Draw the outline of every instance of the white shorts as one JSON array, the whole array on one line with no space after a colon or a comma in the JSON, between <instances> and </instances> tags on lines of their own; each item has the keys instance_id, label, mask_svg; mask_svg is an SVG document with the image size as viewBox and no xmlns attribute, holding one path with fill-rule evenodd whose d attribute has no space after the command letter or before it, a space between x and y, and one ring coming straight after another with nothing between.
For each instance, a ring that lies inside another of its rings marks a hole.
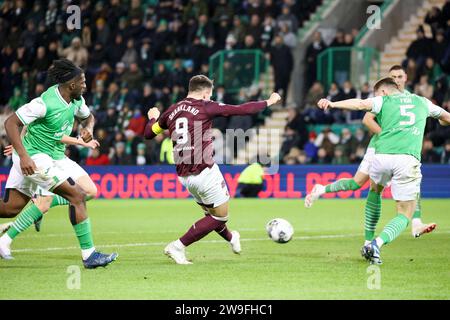
<instances>
[{"instance_id":1,"label":"white shorts","mask_svg":"<svg viewBox=\"0 0 450 320\"><path fill-rule=\"evenodd\" d=\"M194 198L198 204L210 207L215 208L227 202L230 198L226 183L217 164L215 164L210 168L205 168L202 172L197 175L193 175L184 177L178 177L180 182L190 193Z\"/></svg>"},{"instance_id":2,"label":"white shorts","mask_svg":"<svg viewBox=\"0 0 450 320\"><path fill-rule=\"evenodd\" d=\"M376 152L375 153L375 148L367 148L366 152L363 159L360 164L358 171L363 173L364 174L369 175L372 162Z\"/></svg>"},{"instance_id":3,"label":"white shorts","mask_svg":"<svg viewBox=\"0 0 450 320\"><path fill-rule=\"evenodd\" d=\"M84 169L82 168L75 162L66 157L60 160L55 160L46 154L36 154L31 157L35 163L38 170L35 174L28 176L23 176L20 166L20 159L17 154L13 154L13 163L5 188L16 189L27 196L42 195L46 196L53 195L51 191L60 185L70 177L75 181L79 179L82 176L88 175Z\"/></svg>"},{"instance_id":4,"label":"white shorts","mask_svg":"<svg viewBox=\"0 0 450 320\"><path fill-rule=\"evenodd\" d=\"M420 186L422 177L421 170L421 164L419 160L412 156L408 155L384 154L376 154L373 159L370 171L370 178L376 183L380 185L387 186L390 181L391 183L393 198L398 201L407 201L416 200L420 192Z\"/></svg>"}]
</instances>

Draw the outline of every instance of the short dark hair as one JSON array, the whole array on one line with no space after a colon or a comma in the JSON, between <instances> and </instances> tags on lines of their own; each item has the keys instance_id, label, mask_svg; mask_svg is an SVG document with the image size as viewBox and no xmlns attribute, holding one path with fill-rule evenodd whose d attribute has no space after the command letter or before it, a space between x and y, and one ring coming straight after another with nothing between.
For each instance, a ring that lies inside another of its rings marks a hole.
<instances>
[{"instance_id":1,"label":"short dark hair","mask_svg":"<svg viewBox=\"0 0 450 320\"><path fill-rule=\"evenodd\" d=\"M386 78L381 79L375 84L374 88L374 92L378 91L381 87L391 87L396 89L399 90L399 87L395 81L395 80L390 77L386 77Z\"/></svg>"},{"instance_id":2,"label":"short dark hair","mask_svg":"<svg viewBox=\"0 0 450 320\"><path fill-rule=\"evenodd\" d=\"M209 79L207 76L201 75L196 75L191 78L189 82L189 92L193 92L200 91L205 89L209 89L213 88L213 80Z\"/></svg>"},{"instance_id":3,"label":"short dark hair","mask_svg":"<svg viewBox=\"0 0 450 320\"><path fill-rule=\"evenodd\" d=\"M67 82L75 78L84 72L83 70L77 66L71 61L64 58L59 60L55 60L51 66L48 71L48 77L51 83L56 84L62 84Z\"/></svg>"},{"instance_id":4,"label":"short dark hair","mask_svg":"<svg viewBox=\"0 0 450 320\"><path fill-rule=\"evenodd\" d=\"M406 73L405 69L400 65L396 65L392 66L389 70L389 72L394 71L402 70L403 71Z\"/></svg>"}]
</instances>

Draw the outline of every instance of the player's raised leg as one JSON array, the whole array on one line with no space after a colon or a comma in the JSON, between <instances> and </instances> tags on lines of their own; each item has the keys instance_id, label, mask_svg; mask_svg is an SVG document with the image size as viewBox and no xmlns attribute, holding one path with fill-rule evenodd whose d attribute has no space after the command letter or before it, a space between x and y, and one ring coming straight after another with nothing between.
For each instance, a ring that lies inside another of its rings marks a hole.
<instances>
[{"instance_id":1,"label":"player's raised leg","mask_svg":"<svg viewBox=\"0 0 450 320\"><path fill-rule=\"evenodd\" d=\"M358 171L352 179L340 179L331 184L326 185L316 184L313 188L310 194L305 197L305 208L311 208L315 201L319 199L323 195L327 193L332 193L342 191L346 191L350 190L355 191L361 188L369 179L369 174L361 171Z\"/></svg>"}]
</instances>

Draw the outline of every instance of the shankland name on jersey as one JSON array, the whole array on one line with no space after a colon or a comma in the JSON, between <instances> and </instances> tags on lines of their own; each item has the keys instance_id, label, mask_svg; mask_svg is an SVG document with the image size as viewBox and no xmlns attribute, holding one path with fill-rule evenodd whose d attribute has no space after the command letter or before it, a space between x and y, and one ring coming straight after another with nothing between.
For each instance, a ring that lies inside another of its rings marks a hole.
<instances>
[{"instance_id":1,"label":"shankland name on jersey","mask_svg":"<svg viewBox=\"0 0 450 320\"><path fill-rule=\"evenodd\" d=\"M169 116L169 120L173 120L176 114L182 111L189 112L193 114L194 116L198 114L199 112L199 110L183 103L173 110Z\"/></svg>"},{"instance_id":2,"label":"shankland name on jersey","mask_svg":"<svg viewBox=\"0 0 450 320\"><path fill-rule=\"evenodd\" d=\"M198 174L206 168L210 168L214 165L213 154L212 136L211 131L213 118L221 116L244 115L249 115L257 113L267 107L267 101L251 102L240 105L229 105L207 100L199 100L191 98L187 98L168 108L161 116L157 122L159 126L162 130L168 130L174 147L174 158L178 176L185 176ZM150 139L155 136L152 127L156 120L152 120L146 125L145 137Z\"/></svg>"}]
</instances>

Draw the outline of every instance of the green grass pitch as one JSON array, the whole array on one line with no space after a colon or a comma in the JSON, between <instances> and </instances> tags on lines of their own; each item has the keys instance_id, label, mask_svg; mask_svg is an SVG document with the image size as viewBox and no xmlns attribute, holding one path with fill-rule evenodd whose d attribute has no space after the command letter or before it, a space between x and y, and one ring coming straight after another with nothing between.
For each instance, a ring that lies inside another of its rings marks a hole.
<instances>
[{"instance_id":1,"label":"green grass pitch","mask_svg":"<svg viewBox=\"0 0 450 320\"><path fill-rule=\"evenodd\" d=\"M202 210L191 200L94 200L87 205L93 225L94 238L97 248L106 252L117 251L120 255L117 261L108 267L94 270L83 270L77 242L69 222L66 207L52 209L45 218L41 233L36 233L33 228L18 237L13 245L15 261L0 260L1 299L397 299L450 299L450 200L423 200L423 219L438 223L438 229L432 234L413 240L409 229L394 242L382 250L383 265L379 269L380 289L368 289L369 277L374 274L358 253L362 244L364 200L325 200L317 202L313 208L308 210L303 207L303 200L232 200L230 204L229 228L241 231L243 251L241 255L233 255L228 244L214 232L188 248L188 258L193 259L194 265L182 266L176 265L162 253L165 244L177 238L195 221L202 217ZM265 225L271 218L283 217L293 224L295 230L294 239L286 244L273 243L266 235ZM379 229L394 216L394 201L384 201ZM80 267L80 289L71 288L72 272Z\"/></svg>"}]
</instances>

